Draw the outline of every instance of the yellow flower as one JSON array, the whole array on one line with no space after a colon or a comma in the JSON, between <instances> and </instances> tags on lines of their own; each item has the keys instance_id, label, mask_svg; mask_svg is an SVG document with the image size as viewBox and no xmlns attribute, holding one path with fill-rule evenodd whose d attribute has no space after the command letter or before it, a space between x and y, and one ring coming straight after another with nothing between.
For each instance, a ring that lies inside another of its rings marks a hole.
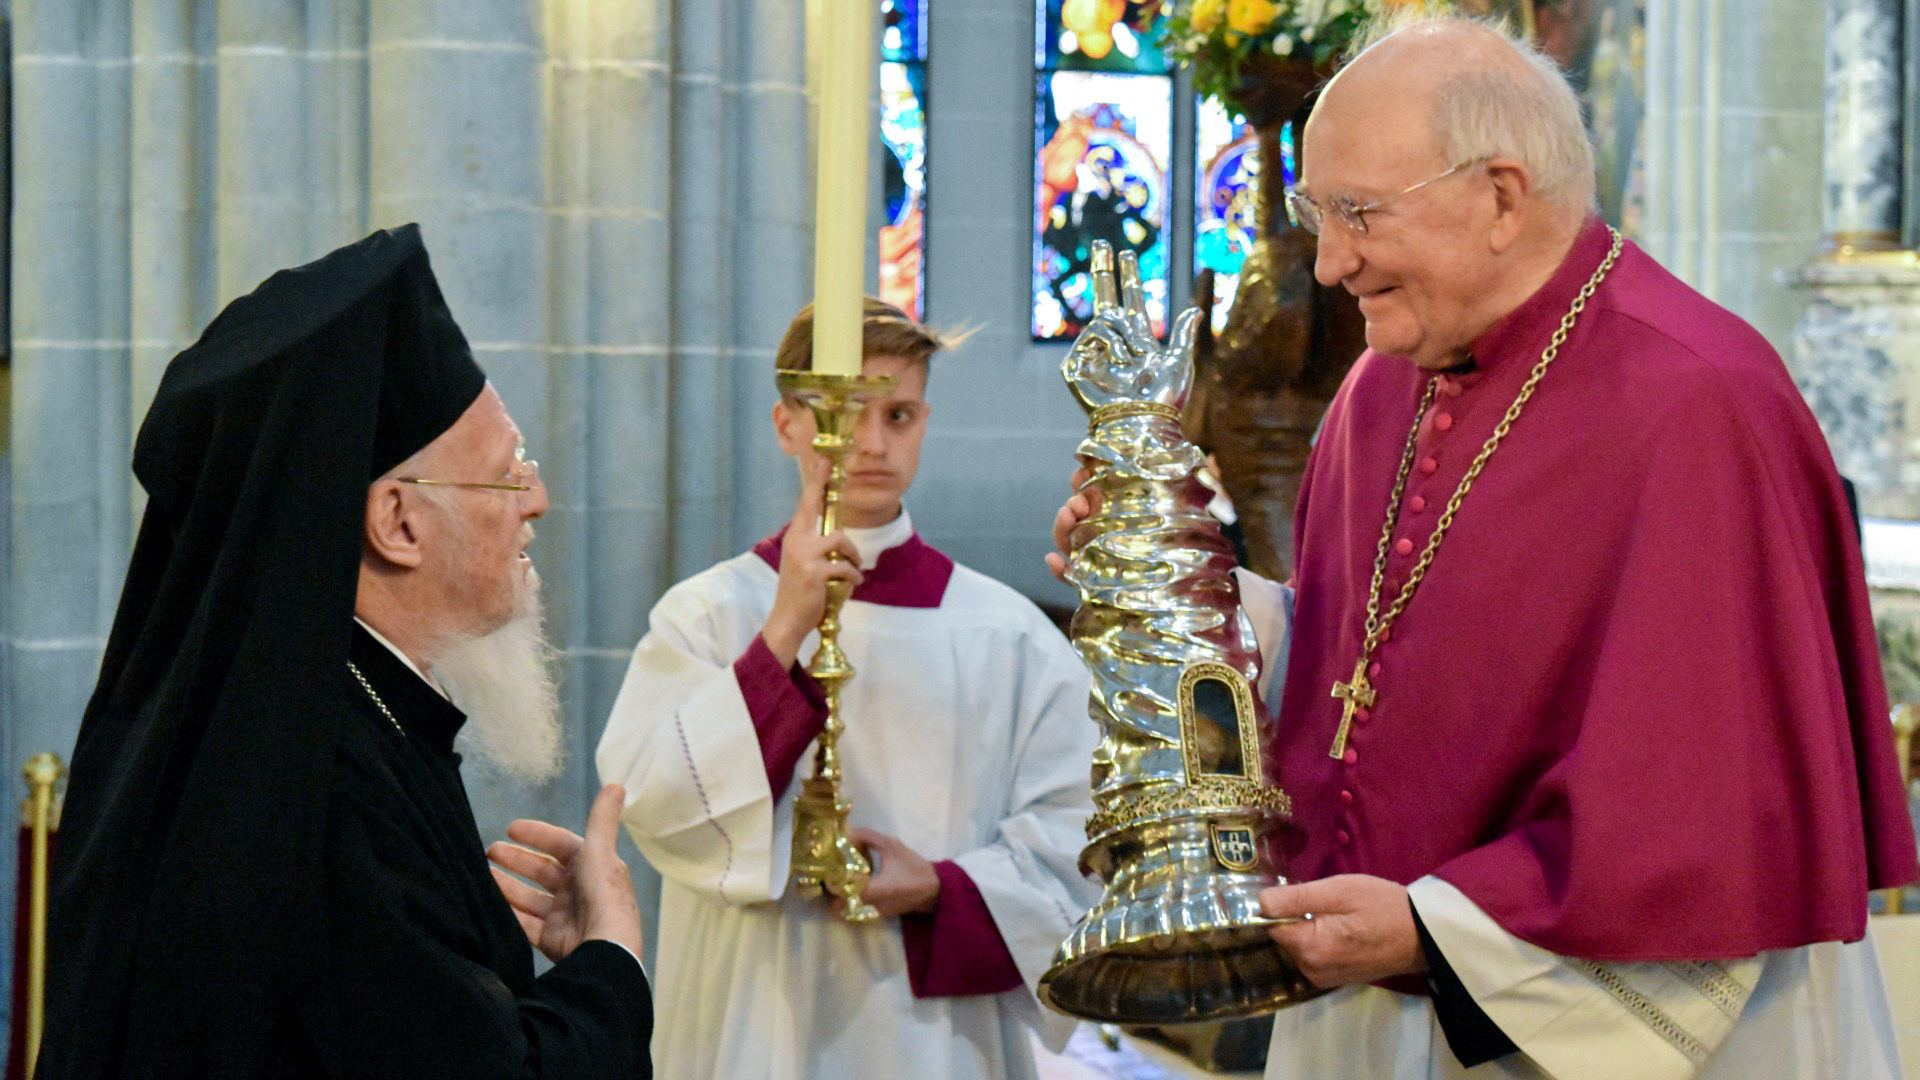
<instances>
[{"instance_id":1,"label":"yellow flower","mask_svg":"<svg viewBox=\"0 0 1920 1080\"><path fill-rule=\"evenodd\" d=\"M1225 19L1227 0L1194 0L1189 19L1191 28L1198 33L1209 34L1218 28Z\"/></svg>"},{"instance_id":2,"label":"yellow flower","mask_svg":"<svg viewBox=\"0 0 1920 1080\"><path fill-rule=\"evenodd\" d=\"M1267 30L1277 18L1279 10L1276 0L1227 0L1227 21L1232 30L1240 34L1250 36L1259 34Z\"/></svg>"},{"instance_id":3,"label":"yellow flower","mask_svg":"<svg viewBox=\"0 0 1920 1080\"><path fill-rule=\"evenodd\" d=\"M1078 51L1091 59L1099 59L1107 55L1113 47L1112 27L1124 13L1126 0L1063 0L1060 17L1063 27L1073 32L1076 38Z\"/></svg>"}]
</instances>

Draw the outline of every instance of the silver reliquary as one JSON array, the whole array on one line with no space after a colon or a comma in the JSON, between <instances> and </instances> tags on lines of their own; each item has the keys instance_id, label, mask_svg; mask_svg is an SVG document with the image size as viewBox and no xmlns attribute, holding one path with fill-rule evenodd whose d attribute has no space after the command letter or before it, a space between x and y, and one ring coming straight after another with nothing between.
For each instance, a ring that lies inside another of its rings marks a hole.
<instances>
[{"instance_id":1,"label":"silver reliquary","mask_svg":"<svg viewBox=\"0 0 1920 1080\"><path fill-rule=\"evenodd\" d=\"M1065 378L1090 415L1089 432L1077 450L1099 507L1074 530L1067 578L1081 593L1070 636L1094 678L1089 710L1103 733L1091 767L1095 807L1080 865L1106 882L1105 894L1061 946L1038 991L1048 1005L1072 1015L1108 1022L1173 1023L1241 1016L1273 1009L1318 994L1270 938L1257 901L1259 890L1286 881L1286 854L1296 841L1288 797L1264 775L1273 721L1257 695L1262 662L1250 624L1241 609L1232 549L1205 508L1213 493L1196 477L1205 457L1182 433L1180 415L1191 381L1191 346L1197 311L1183 312L1164 348L1152 332L1132 257L1123 255L1117 275L1104 243L1094 251L1095 314L1062 365Z\"/></svg>"}]
</instances>

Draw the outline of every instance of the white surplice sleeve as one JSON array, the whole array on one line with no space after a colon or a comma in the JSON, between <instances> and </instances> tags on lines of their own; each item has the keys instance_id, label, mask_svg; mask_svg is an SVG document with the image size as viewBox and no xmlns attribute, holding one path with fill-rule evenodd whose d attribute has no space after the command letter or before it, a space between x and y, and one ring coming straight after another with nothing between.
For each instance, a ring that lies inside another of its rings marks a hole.
<instances>
[{"instance_id":1,"label":"white surplice sleeve","mask_svg":"<svg viewBox=\"0 0 1920 1080\"><path fill-rule=\"evenodd\" d=\"M1767 956L1717 961L1602 963L1558 955L1513 936L1451 884L1430 875L1411 884L1408 893L1429 935L1475 1003L1521 1051L1557 1080L1631 1076L1657 1080L1690 1080L1698 1075L1739 1022L1762 977Z\"/></svg>"},{"instance_id":2,"label":"white surplice sleeve","mask_svg":"<svg viewBox=\"0 0 1920 1080\"><path fill-rule=\"evenodd\" d=\"M1759 1076L1843 1080L1899 1080L1901 1070L1889 1007L1871 939L1850 943L1826 942L1744 958L1713 961L1602 963L1555 954L1509 934L1454 886L1430 875L1408 887L1421 922L1476 1005L1546 1074L1560 1080L1599 1080L1627 1076L1657 1080L1727 1080Z\"/></svg>"},{"instance_id":3,"label":"white surplice sleeve","mask_svg":"<svg viewBox=\"0 0 1920 1080\"><path fill-rule=\"evenodd\" d=\"M741 607L711 595L712 575L702 575L670 589L651 612L649 631L637 646L596 753L601 781L624 784L627 800L622 819L637 848L656 870L679 885L730 904L748 904L778 899L788 880L792 809L770 790L758 739L732 663L752 640L755 628L718 625L716 619L731 618Z\"/></svg>"},{"instance_id":4,"label":"white surplice sleeve","mask_svg":"<svg viewBox=\"0 0 1920 1080\"><path fill-rule=\"evenodd\" d=\"M1745 958L1667 963L1599 963L1553 953L1513 936L1451 884L1430 875L1409 885L1409 895L1424 928L1477 1007L1529 1058L1528 1065L1557 1080L1732 1080L1760 1076L1897 1080L1901 1076L1890 1011L1871 942L1829 942ZM1255 630L1265 665L1261 689L1264 701L1279 701L1293 619L1293 589L1237 568L1244 610ZM1407 1027L1407 1046L1426 1045L1429 1018ZM1434 1065L1431 1076L1465 1075L1465 1070Z\"/></svg>"},{"instance_id":5,"label":"white surplice sleeve","mask_svg":"<svg viewBox=\"0 0 1920 1080\"><path fill-rule=\"evenodd\" d=\"M1454 886L1429 875L1410 885L1409 895L1425 929L1479 1009L1532 1061L1558 1080L1631 1076L1657 1080L1691 1080L1735 1026L1762 975L1763 958L1677 964L1600 964L1551 953L1509 934ZM1278 701L1292 624L1293 590L1244 570L1237 570L1243 607L1256 632L1265 665L1261 690L1266 701Z\"/></svg>"},{"instance_id":6,"label":"white surplice sleeve","mask_svg":"<svg viewBox=\"0 0 1920 1080\"><path fill-rule=\"evenodd\" d=\"M1254 630L1262 661L1261 679L1257 691L1270 708L1277 709L1286 673L1294 611L1294 589L1261 576L1248 569L1236 567L1232 573L1239 587L1242 610Z\"/></svg>"},{"instance_id":7,"label":"white surplice sleeve","mask_svg":"<svg viewBox=\"0 0 1920 1080\"><path fill-rule=\"evenodd\" d=\"M1085 824L1091 812L1090 766L1099 731L1087 712L1090 677L1069 643L1036 613L1024 647L1009 659L1008 677L1016 680L1018 709L1008 811L990 843L953 858L978 888L1029 992L1025 998L1033 1013L1027 1018L1050 1049L1061 1050L1074 1027L1072 1020L1041 1008L1031 994L1074 924L1099 897L1098 887L1081 876L1077 858L1086 841Z\"/></svg>"}]
</instances>

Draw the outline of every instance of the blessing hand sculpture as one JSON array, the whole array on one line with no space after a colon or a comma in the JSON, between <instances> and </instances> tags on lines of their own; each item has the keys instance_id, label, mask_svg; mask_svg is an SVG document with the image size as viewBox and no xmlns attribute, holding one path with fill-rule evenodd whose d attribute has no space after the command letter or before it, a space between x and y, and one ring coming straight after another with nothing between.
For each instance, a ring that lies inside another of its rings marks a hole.
<instances>
[{"instance_id":1,"label":"blessing hand sculpture","mask_svg":"<svg viewBox=\"0 0 1920 1080\"><path fill-rule=\"evenodd\" d=\"M1117 283L1112 249L1104 242L1095 242L1090 266L1095 300L1092 318L1073 344L1063 364L1063 376L1088 411L1113 403L1151 401L1178 409L1183 406L1191 384L1193 344L1202 312L1188 307L1176 319L1164 346L1154 333L1134 252L1123 252L1119 257Z\"/></svg>"}]
</instances>

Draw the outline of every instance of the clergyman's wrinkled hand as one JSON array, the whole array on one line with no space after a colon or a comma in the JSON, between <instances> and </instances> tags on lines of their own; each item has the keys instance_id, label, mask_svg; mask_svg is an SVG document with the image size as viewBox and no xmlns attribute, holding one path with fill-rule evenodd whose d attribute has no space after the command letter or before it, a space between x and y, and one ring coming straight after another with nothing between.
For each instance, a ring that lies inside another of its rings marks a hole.
<instances>
[{"instance_id":1,"label":"clergyman's wrinkled hand","mask_svg":"<svg viewBox=\"0 0 1920 1080\"><path fill-rule=\"evenodd\" d=\"M1368 875L1343 874L1298 884L1266 888L1260 894L1261 911L1268 916L1289 921L1270 927L1267 934L1292 957L1302 974L1317 987L1332 988L1426 971L1426 961L1418 940L1406 888L1396 882Z\"/></svg>"},{"instance_id":2,"label":"clergyman's wrinkled hand","mask_svg":"<svg viewBox=\"0 0 1920 1080\"><path fill-rule=\"evenodd\" d=\"M554 962L561 961L584 940L608 940L624 946L637 958L643 953L643 931L628 869L615 850L625 790L615 783L602 788L589 815L585 838L546 822L523 819L514 821L506 831L511 842L496 842L488 848L493 875L532 944Z\"/></svg>"}]
</instances>

